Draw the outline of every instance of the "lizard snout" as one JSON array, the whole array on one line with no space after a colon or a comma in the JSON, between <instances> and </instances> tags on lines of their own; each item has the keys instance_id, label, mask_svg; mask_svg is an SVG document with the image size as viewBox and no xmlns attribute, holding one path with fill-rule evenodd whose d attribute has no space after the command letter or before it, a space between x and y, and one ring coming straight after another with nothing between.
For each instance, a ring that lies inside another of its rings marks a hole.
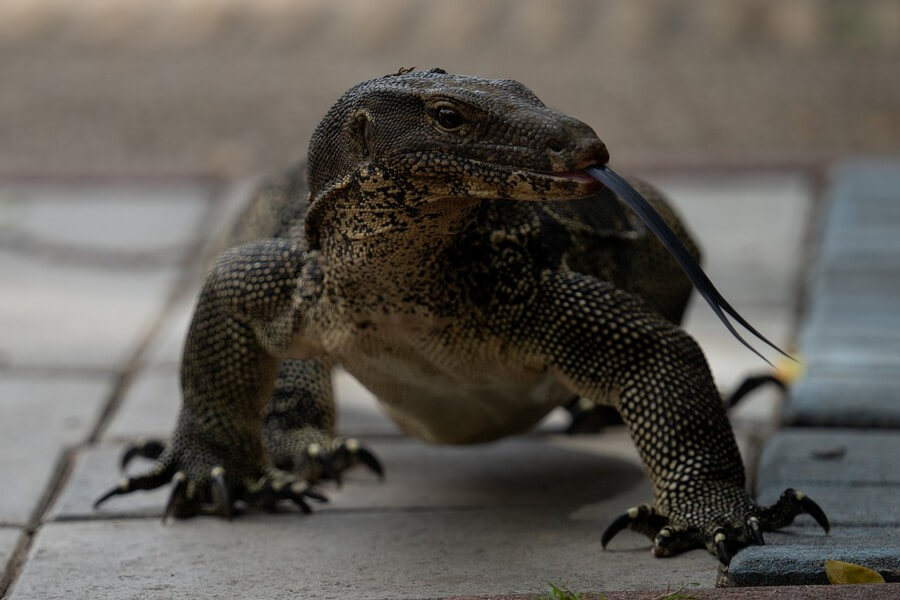
<instances>
[{"instance_id":1,"label":"lizard snout","mask_svg":"<svg viewBox=\"0 0 900 600\"><path fill-rule=\"evenodd\" d=\"M565 118L557 130L547 141L547 147L548 157L553 170L558 171L578 170L591 166L607 164L610 158L608 150L604 144L587 124L572 118Z\"/></svg>"}]
</instances>

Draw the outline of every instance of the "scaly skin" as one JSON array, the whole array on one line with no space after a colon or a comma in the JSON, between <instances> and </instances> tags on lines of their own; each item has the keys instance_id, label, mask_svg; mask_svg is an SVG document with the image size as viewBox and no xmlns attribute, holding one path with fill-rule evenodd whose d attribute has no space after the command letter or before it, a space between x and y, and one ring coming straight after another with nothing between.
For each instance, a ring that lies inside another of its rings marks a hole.
<instances>
[{"instance_id":1,"label":"scaly skin","mask_svg":"<svg viewBox=\"0 0 900 600\"><path fill-rule=\"evenodd\" d=\"M526 430L550 410L580 396L618 410L636 444L652 481L655 506L634 507L610 527L602 543L626 526L649 535L659 556L703 545L727 563L736 548L761 541L761 531L783 526L804 510L825 519L813 502L790 489L773 508L759 508L745 491L742 462L702 350L678 325L691 287L674 262L614 195L580 170L609 160L605 146L587 125L547 107L520 83L455 76L436 71L402 73L361 83L347 92L326 115L311 140L308 166L309 202L300 169L262 191L235 235L242 244L223 253L207 278L187 339L182 370L184 405L171 443L162 454L149 474L126 481L112 495L159 485L175 476L177 483L167 512L186 517L209 502L228 515L233 497L266 504L287 497L304 507L310 480L362 461L377 469L375 459L354 441L334 440L329 367L339 363L373 392L391 417L407 432L432 442L473 443ZM673 212L653 187L634 181L690 248L700 256Z\"/></svg>"}]
</instances>

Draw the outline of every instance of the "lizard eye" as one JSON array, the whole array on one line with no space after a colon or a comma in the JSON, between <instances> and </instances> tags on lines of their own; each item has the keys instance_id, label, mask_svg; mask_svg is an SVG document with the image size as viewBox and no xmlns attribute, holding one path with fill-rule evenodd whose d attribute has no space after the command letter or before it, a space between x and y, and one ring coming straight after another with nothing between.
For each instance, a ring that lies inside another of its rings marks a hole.
<instances>
[{"instance_id":1,"label":"lizard eye","mask_svg":"<svg viewBox=\"0 0 900 600\"><path fill-rule=\"evenodd\" d=\"M458 111L448 107L440 107L436 112L436 119L439 125L445 129L452 130L457 128L463 124L463 118Z\"/></svg>"}]
</instances>

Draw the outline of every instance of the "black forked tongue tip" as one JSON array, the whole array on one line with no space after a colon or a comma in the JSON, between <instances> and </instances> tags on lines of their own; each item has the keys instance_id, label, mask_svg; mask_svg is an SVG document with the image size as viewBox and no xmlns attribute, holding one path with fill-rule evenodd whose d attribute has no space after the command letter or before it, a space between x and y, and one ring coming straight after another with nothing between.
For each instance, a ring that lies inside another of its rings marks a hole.
<instances>
[{"instance_id":1,"label":"black forked tongue tip","mask_svg":"<svg viewBox=\"0 0 900 600\"><path fill-rule=\"evenodd\" d=\"M798 361L776 345L758 331L742 316L736 311L717 289L696 261L664 220L648 201L623 178L607 166L608 165L588 167L586 172L611 190L635 212L666 248L689 278L694 286L723 324L741 343L768 364L773 365L739 333L728 319L730 317L761 341L791 360Z\"/></svg>"}]
</instances>

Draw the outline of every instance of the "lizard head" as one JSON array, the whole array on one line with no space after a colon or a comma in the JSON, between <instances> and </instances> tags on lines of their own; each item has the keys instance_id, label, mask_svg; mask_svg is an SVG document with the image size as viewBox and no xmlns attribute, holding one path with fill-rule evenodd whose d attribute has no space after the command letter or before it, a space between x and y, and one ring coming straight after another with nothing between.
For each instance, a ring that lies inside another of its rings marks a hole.
<instances>
[{"instance_id":1,"label":"lizard head","mask_svg":"<svg viewBox=\"0 0 900 600\"><path fill-rule=\"evenodd\" d=\"M413 185L416 198L424 200L443 197L502 198L525 200L559 200L588 197L603 187L583 171L586 167L603 165L610 159L605 146L588 125L544 105L529 88L513 80L493 80L447 74L438 68L427 71L402 71L398 74L362 82L345 93L330 110L314 132L309 149L309 181L313 196L332 186L354 179L364 182L373 171L379 174L375 183L384 189L385 180Z\"/></svg>"}]
</instances>

